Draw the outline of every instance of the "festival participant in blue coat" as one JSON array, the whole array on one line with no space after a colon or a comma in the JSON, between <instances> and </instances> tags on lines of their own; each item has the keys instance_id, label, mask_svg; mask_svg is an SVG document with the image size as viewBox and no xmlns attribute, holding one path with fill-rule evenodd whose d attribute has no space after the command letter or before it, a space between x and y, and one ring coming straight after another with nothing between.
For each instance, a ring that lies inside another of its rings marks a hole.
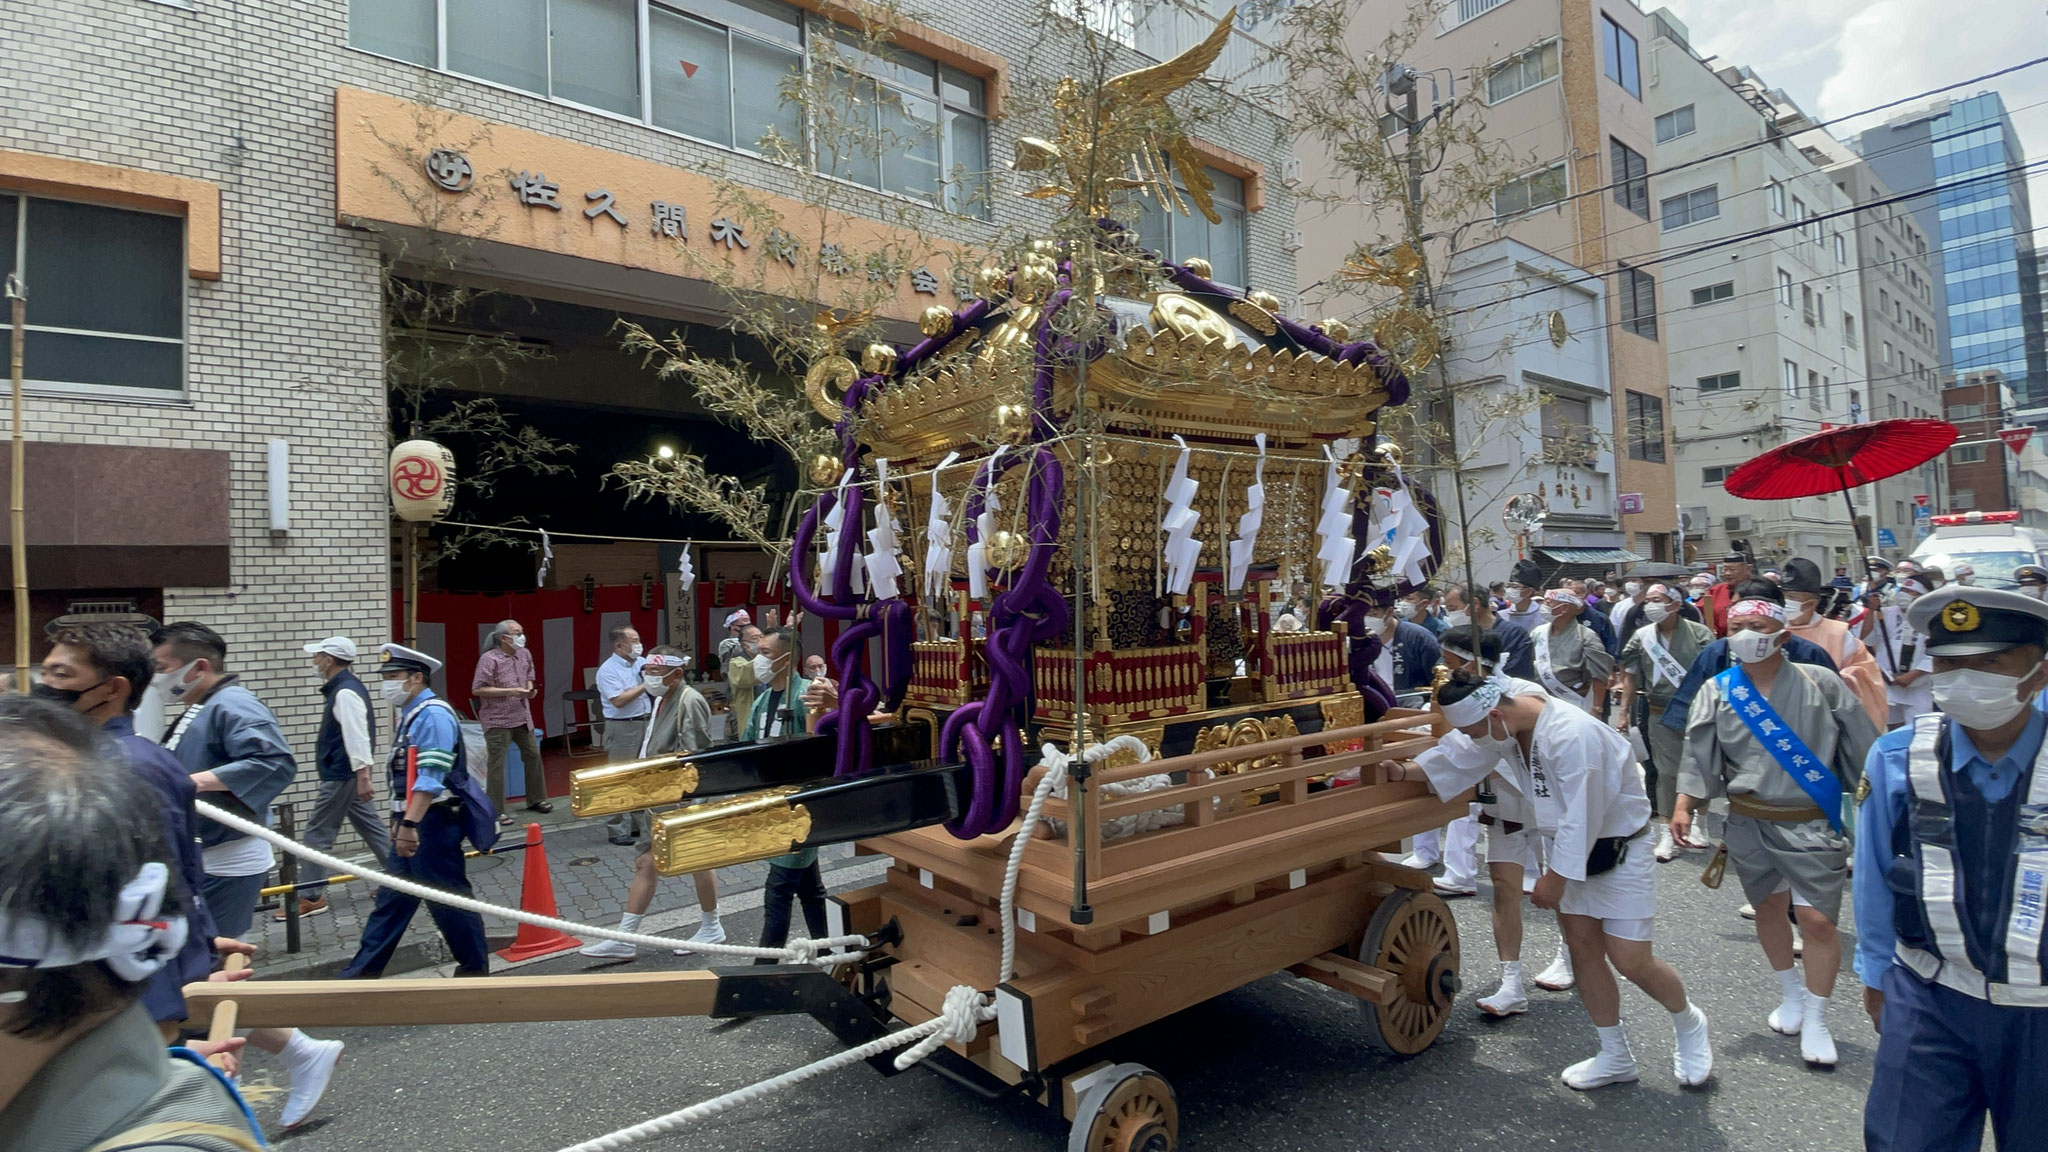
<instances>
[{"instance_id":1,"label":"festival participant in blue coat","mask_svg":"<svg viewBox=\"0 0 2048 1152\"><path fill-rule=\"evenodd\" d=\"M1398 694L1427 689L1433 681L1434 671L1440 657L1438 638L1419 623L1412 623L1400 617L1398 610L1407 601L1397 600L1383 609L1368 612L1368 625L1382 644L1382 650L1374 669Z\"/></svg>"},{"instance_id":2,"label":"festival participant in blue coat","mask_svg":"<svg viewBox=\"0 0 2048 1152\"><path fill-rule=\"evenodd\" d=\"M466 897L472 893L466 877L463 842L466 837L485 850L495 842L497 824L487 796L470 776L456 713L426 685L442 662L422 652L394 644L381 645L380 697L398 713L388 768L392 795L394 874ZM365 927L359 951L340 975L344 978L377 978L383 974L420 904L419 898L383 887ZM481 915L430 901L430 915L457 962L456 976L488 975L489 961Z\"/></svg>"},{"instance_id":3,"label":"festival participant in blue coat","mask_svg":"<svg viewBox=\"0 0 2048 1152\"><path fill-rule=\"evenodd\" d=\"M1868 1152L1971 1152L1979 1147L1987 1114L2002 1152L2042 1152L2048 1145L2048 947L2043 944L2044 903L2048 903L2048 717L2027 706L2048 684L2048 604L2010 591L1953 585L1919 597L1910 609L1908 625L1927 638L1933 699L1942 712L1925 714L1878 740L1866 763L1856 850L1856 967L1880 1039L1864 1123Z\"/></svg>"}]
</instances>

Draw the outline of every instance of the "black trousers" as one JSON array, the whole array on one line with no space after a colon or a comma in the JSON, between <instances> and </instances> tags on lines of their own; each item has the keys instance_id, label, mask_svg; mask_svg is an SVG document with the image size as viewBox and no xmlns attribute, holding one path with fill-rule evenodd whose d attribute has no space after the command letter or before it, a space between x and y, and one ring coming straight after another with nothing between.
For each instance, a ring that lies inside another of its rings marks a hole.
<instances>
[{"instance_id":1,"label":"black trousers","mask_svg":"<svg viewBox=\"0 0 2048 1152\"><path fill-rule=\"evenodd\" d=\"M759 947L779 948L787 943L791 922L791 900L800 900L809 935L813 939L823 938L827 933L825 901L826 894L819 865L815 861L805 868L790 868L771 864L764 890L764 922ZM777 961L767 958L756 958L756 964L771 964Z\"/></svg>"}]
</instances>

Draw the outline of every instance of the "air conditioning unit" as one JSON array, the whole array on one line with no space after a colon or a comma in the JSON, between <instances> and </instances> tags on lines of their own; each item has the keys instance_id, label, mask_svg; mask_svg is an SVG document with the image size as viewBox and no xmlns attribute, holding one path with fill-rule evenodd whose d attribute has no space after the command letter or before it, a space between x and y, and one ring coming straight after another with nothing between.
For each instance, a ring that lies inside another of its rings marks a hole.
<instances>
[{"instance_id":1,"label":"air conditioning unit","mask_svg":"<svg viewBox=\"0 0 2048 1152\"><path fill-rule=\"evenodd\" d=\"M1299 251L1304 245L1304 235L1301 229L1293 229L1286 234L1283 244L1284 249L1291 252Z\"/></svg>"},{"instance_id":2,"label":"air conditioning unit","mask_svg":"<svg viewBox=\"0 0 2048 1152\"><path fill-rule=\"evenodd\" d=\"M1754 518L1750 515L1745 514L1723 517L1723 531L1731 535L1748 534L1754 530Z\"/></svg>"},{"instance_id":3,"label":"air conditioning unit","mask_svg":"<svg viewBox=\"0 0 2048 1152\"><path fill-rule=\"evenodd\" d=\"M1283 160L1281 168L1281 183L1285 186L1291 188L1296 186L1301 182L1303 165L1300 157L1290 156Z\"/></svg>"},{"instance_id":4,"label":"air conditioning unit","mask_svg":"<svg viewBox=\"0 0 2048 1152\"><path fill-rule=\"evenodd\" d=\"M1681 528L1686 534L1696 536L1704 533L1709 522L1709 509L1705 506L1694 506L1681 509L1680 517Z\"/></svg>"}]
</instances>

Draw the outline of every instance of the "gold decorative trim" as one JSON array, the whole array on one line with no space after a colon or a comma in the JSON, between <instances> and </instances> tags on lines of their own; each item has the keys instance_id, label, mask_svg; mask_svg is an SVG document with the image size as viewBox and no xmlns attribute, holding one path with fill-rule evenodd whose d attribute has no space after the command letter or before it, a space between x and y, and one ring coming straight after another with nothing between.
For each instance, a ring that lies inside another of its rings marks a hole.
<instances>
[{"instance_id":1,"label":"gold decorative trim","mask_svg":"<svg viewBox=\"0 0 2048 1152\"><path fill-rule=\"evenodd\" d=\"M1264 309L1252 304L1246 300L1237 300L1230 304L1228 310L1231 315L1249 325L1264 335L1269 337L1277 335L1279 328L1274 316Z\"/></svg>"}]
</instances>

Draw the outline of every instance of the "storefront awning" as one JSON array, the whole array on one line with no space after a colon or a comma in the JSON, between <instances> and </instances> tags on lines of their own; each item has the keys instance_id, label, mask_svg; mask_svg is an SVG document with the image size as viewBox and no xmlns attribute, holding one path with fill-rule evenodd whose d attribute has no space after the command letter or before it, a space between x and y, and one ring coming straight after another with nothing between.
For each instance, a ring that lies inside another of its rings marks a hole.
<instances>
[{"instance_id":1,"label":"storefront awning","mask_svg":"<svg viewBox=\"0 0 2048 1152\"><path fill-rule=\"evenodd\" d=\"M1580 547L1539 547L1534 550L1544 558L1559 564L1622 564L1643 561L1646 557L1624 549Z\"/></svg>"}]
</instances>

